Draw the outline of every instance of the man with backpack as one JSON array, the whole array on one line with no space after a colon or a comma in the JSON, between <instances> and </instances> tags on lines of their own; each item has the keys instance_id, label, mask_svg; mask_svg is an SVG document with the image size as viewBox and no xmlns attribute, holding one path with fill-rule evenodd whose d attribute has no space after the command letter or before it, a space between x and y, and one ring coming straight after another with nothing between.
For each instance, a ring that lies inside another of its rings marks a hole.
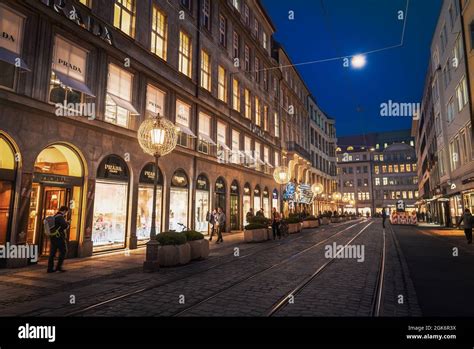
<instances>
[{"instance_id":1,"label":"man with backpack","mask_svg":"<svg viewBox=\"0 0 474 349\"><path fill-rule=\"evenodd\" d=\"M62 267L65 258L67 253L67 234L66 232L69 227L69 225L65 217L70 209L66 206L61 206L58 212L53 216L47 217L44 222L45 226L45 234L50 237L50 252L48 262L48 267L47 272L52 273L56 271L62 272L66 271ZM58 262L56 268L54 268L54 259L57 251L59 251Z\"/></svg>"}]
</instances>

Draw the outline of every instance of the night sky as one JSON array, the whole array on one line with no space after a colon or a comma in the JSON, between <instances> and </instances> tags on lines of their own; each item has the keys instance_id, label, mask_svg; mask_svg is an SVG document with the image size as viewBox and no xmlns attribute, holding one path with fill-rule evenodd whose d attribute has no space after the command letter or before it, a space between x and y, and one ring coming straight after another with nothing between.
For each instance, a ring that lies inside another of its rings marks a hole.
<instances>
[{"instance_id":1,"label":"night sky","mask_svg":"<svg viewBox=\"0 0 474 349\"><path fill-rule=\"evenodd\" d=\"M335 119L338 136L411 128L411 117L380 117L380 104L390 100L402 103L421 103L425 75L428 67L429 53L432 38L441 6L442 0L410 0L405 35L404 46L397 48L367 55L367 65L361 70L344 68L342 60L298 66L298 69L322 110ZM397 17L398 11L406 8L408 0L261 0L277 28L276 39L283 44L294 63L299 63L360 53L400 44L402 35L403 21L399 21ZM295 15L294 21L288 20L288 13L291 9Z\"/></svg>"}]
</instances>

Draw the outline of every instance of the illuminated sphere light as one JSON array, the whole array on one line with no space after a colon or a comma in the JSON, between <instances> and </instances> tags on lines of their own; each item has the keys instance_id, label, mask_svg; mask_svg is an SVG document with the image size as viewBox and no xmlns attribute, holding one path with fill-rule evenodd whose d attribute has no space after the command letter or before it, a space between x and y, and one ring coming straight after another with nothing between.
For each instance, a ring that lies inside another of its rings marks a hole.
<instances>
[{"instance_id":1,"label":"illuminated sphere light","mask_svg":"<svg viewBox=\"0 0 474 349\"><path fill-rule=\"evenodd\" d=\"M366 57L363 55L356 55L352 57L351 62L352 67L358 69L363 68L366 64Z\"/></svg>"},{"instance_id":2,"label":"illuminated sphere light","mask_svg":"<svg viewBox=\"0 0 474 349\"><path fill-rule=\"evenodd\" d=\"M334 192L333 194L333 198L336 200L340 200L342 198L342 194L338 192Z\"/></svg>"},{"instance_id":3,"label":"illuminated sphere light","mask_svg":"<svg viewBox=\"0 0 474 349\"><path fill-rule=\"evenodd\" d=\"M316 183L312 185L311 189L314 194L317 195L322 193L324 189L322 184L318 183Z\"/></svg>"},{"instance_id":4,"label":"illuminated sphere light","mask_svg":"<svg viewBox=\"0 0 474 349\"><path fill-rule=\"evenodd\" d=\"M286 184L290 182L290 178L289 169L285 166L278 166L280 167L276 167L273 173L274 180L279 184Z\"/></svg>"},{"instance_id":5,"label":"illuminated sphere light","mask_svg":"<svg viewBox=\"0 0 474 349\"><path fill-rule=\"evenodd\" d=\"M172 122L161 116L155 116L150 118L145 119L138 129L138 133L137 135L139 144L145 153L154 156L163 156L172 152L176 148L178 137L178 130Z\"/></svg>"},{"instance_id":6,"label":"illuminated sphere light","mask_svg":"<svg viewBox=\"0 0 474 349\"><path fill-rule=\"evenodd\" d=\"M346 203L350 200L349 199L347 196L344 196L342 199L343 202Z\"/></svg>"}]
</instances>

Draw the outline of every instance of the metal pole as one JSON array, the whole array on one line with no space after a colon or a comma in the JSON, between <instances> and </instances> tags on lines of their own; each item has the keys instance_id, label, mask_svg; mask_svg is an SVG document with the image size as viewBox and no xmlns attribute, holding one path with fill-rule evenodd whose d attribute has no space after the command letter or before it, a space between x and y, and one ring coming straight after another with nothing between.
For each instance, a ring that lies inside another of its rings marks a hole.
<instances>
[{"instance_id":1,"label":"metal pole","mask_svg":"<svg viewBox=\"0 0 474 349\"><path fill-rule=\"evenodd\" d=\"M154 182L153 189L152 218L150 236L150 240L156 240L156 209L157 191L158 179L159 171L158 167L159 155L155 155L155 169Z\"/></svg>"}]
</instances>

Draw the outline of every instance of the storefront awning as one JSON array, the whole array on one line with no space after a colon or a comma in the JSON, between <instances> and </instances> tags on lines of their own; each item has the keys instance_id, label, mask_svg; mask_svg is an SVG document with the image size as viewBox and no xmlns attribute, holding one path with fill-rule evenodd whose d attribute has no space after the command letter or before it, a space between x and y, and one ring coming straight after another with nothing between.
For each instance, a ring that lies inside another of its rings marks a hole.
<instances>
[{"instance_id":1,"label":"storefront awning","mask_svg":"<svg viewBox=\"0 0 474 349\"><path fill-rule=\"evenodd\" d=\"M196 138L197 138L196 136L191 129L183 125L179 124L176 125L179 127L180 131L186 134L191 137Z\"/></svg>"},{"instance_id":2,"label":"storefront awning","mask_svg":"<svg viewBox=\"0 0 474 349\"><path fill-rule=\"evenodd\" d=\"M119 106L127 110L133 115L139 115L139 113L130 102L123 99L112 94L108 93L108 94L113 101Z\"/></svg>"},{"instance_id":3,"label":"storefront awning","mask_svg":"<svg viewBox=\"0 0 474 349\"><path fill-rule=\"evenodd\" d=\"M71 89L79 91L89 96L94 97L96 97L95 96L86 84L70 77L62 73L58 72L55 70L53 70L56 76L62 84L66 86L71 88Z\"/></svg>"},{"instance_id":4,"label":"storefront awning","mask_svg":"<svg viewBox=\"0 0 474 349\"><path fill-rule=\"evenodd\" d=\"M256 159L256 160L259 164L264 165L265 165L265 162L263 161L259 158Z\"/></svg>"},{"instance_id":5,"label":"storefront awning","mask_svg":"<svg viewBox=\"0 0 474 349\"><path fill-rule=\"evenodd\" d=\"M211 137L205 134L201 133L199 135L201 139L207 142L211 145L217 145L212 139Z\"/></svg>"},{"instance_id":6,"label":"storefront awning","mask_svg":"<svg viewBox=\"0 0 474 349\"><path fill-rule=\"evenodd\" d=\"M232 150L223 142L221 141L216 142L218 143L218 145L222 146L225 150L230 151Z\"/></svg>"},{"instance_id":7,"label":"storefront awning","mask_svg":"<svg viewBox=\"0 0 474 349\"><path fill-rule=\"evenodd\" d=\"M266 163L264 164L270 168L274 168L273 165L268 162L264 162Z\"/></svg>"},{"instance_id":8,"label":"storefront awning","mask_svg":"<svg viewBox=\"0 0 474 349\"><path fill-rule=\"evenodd\" d=\"M18 55L8 50L3 47L0 47L0 60L13 65L23 70L31 72L31 71L22 58L18 57Z\"/></svg>"}]
</instances>

